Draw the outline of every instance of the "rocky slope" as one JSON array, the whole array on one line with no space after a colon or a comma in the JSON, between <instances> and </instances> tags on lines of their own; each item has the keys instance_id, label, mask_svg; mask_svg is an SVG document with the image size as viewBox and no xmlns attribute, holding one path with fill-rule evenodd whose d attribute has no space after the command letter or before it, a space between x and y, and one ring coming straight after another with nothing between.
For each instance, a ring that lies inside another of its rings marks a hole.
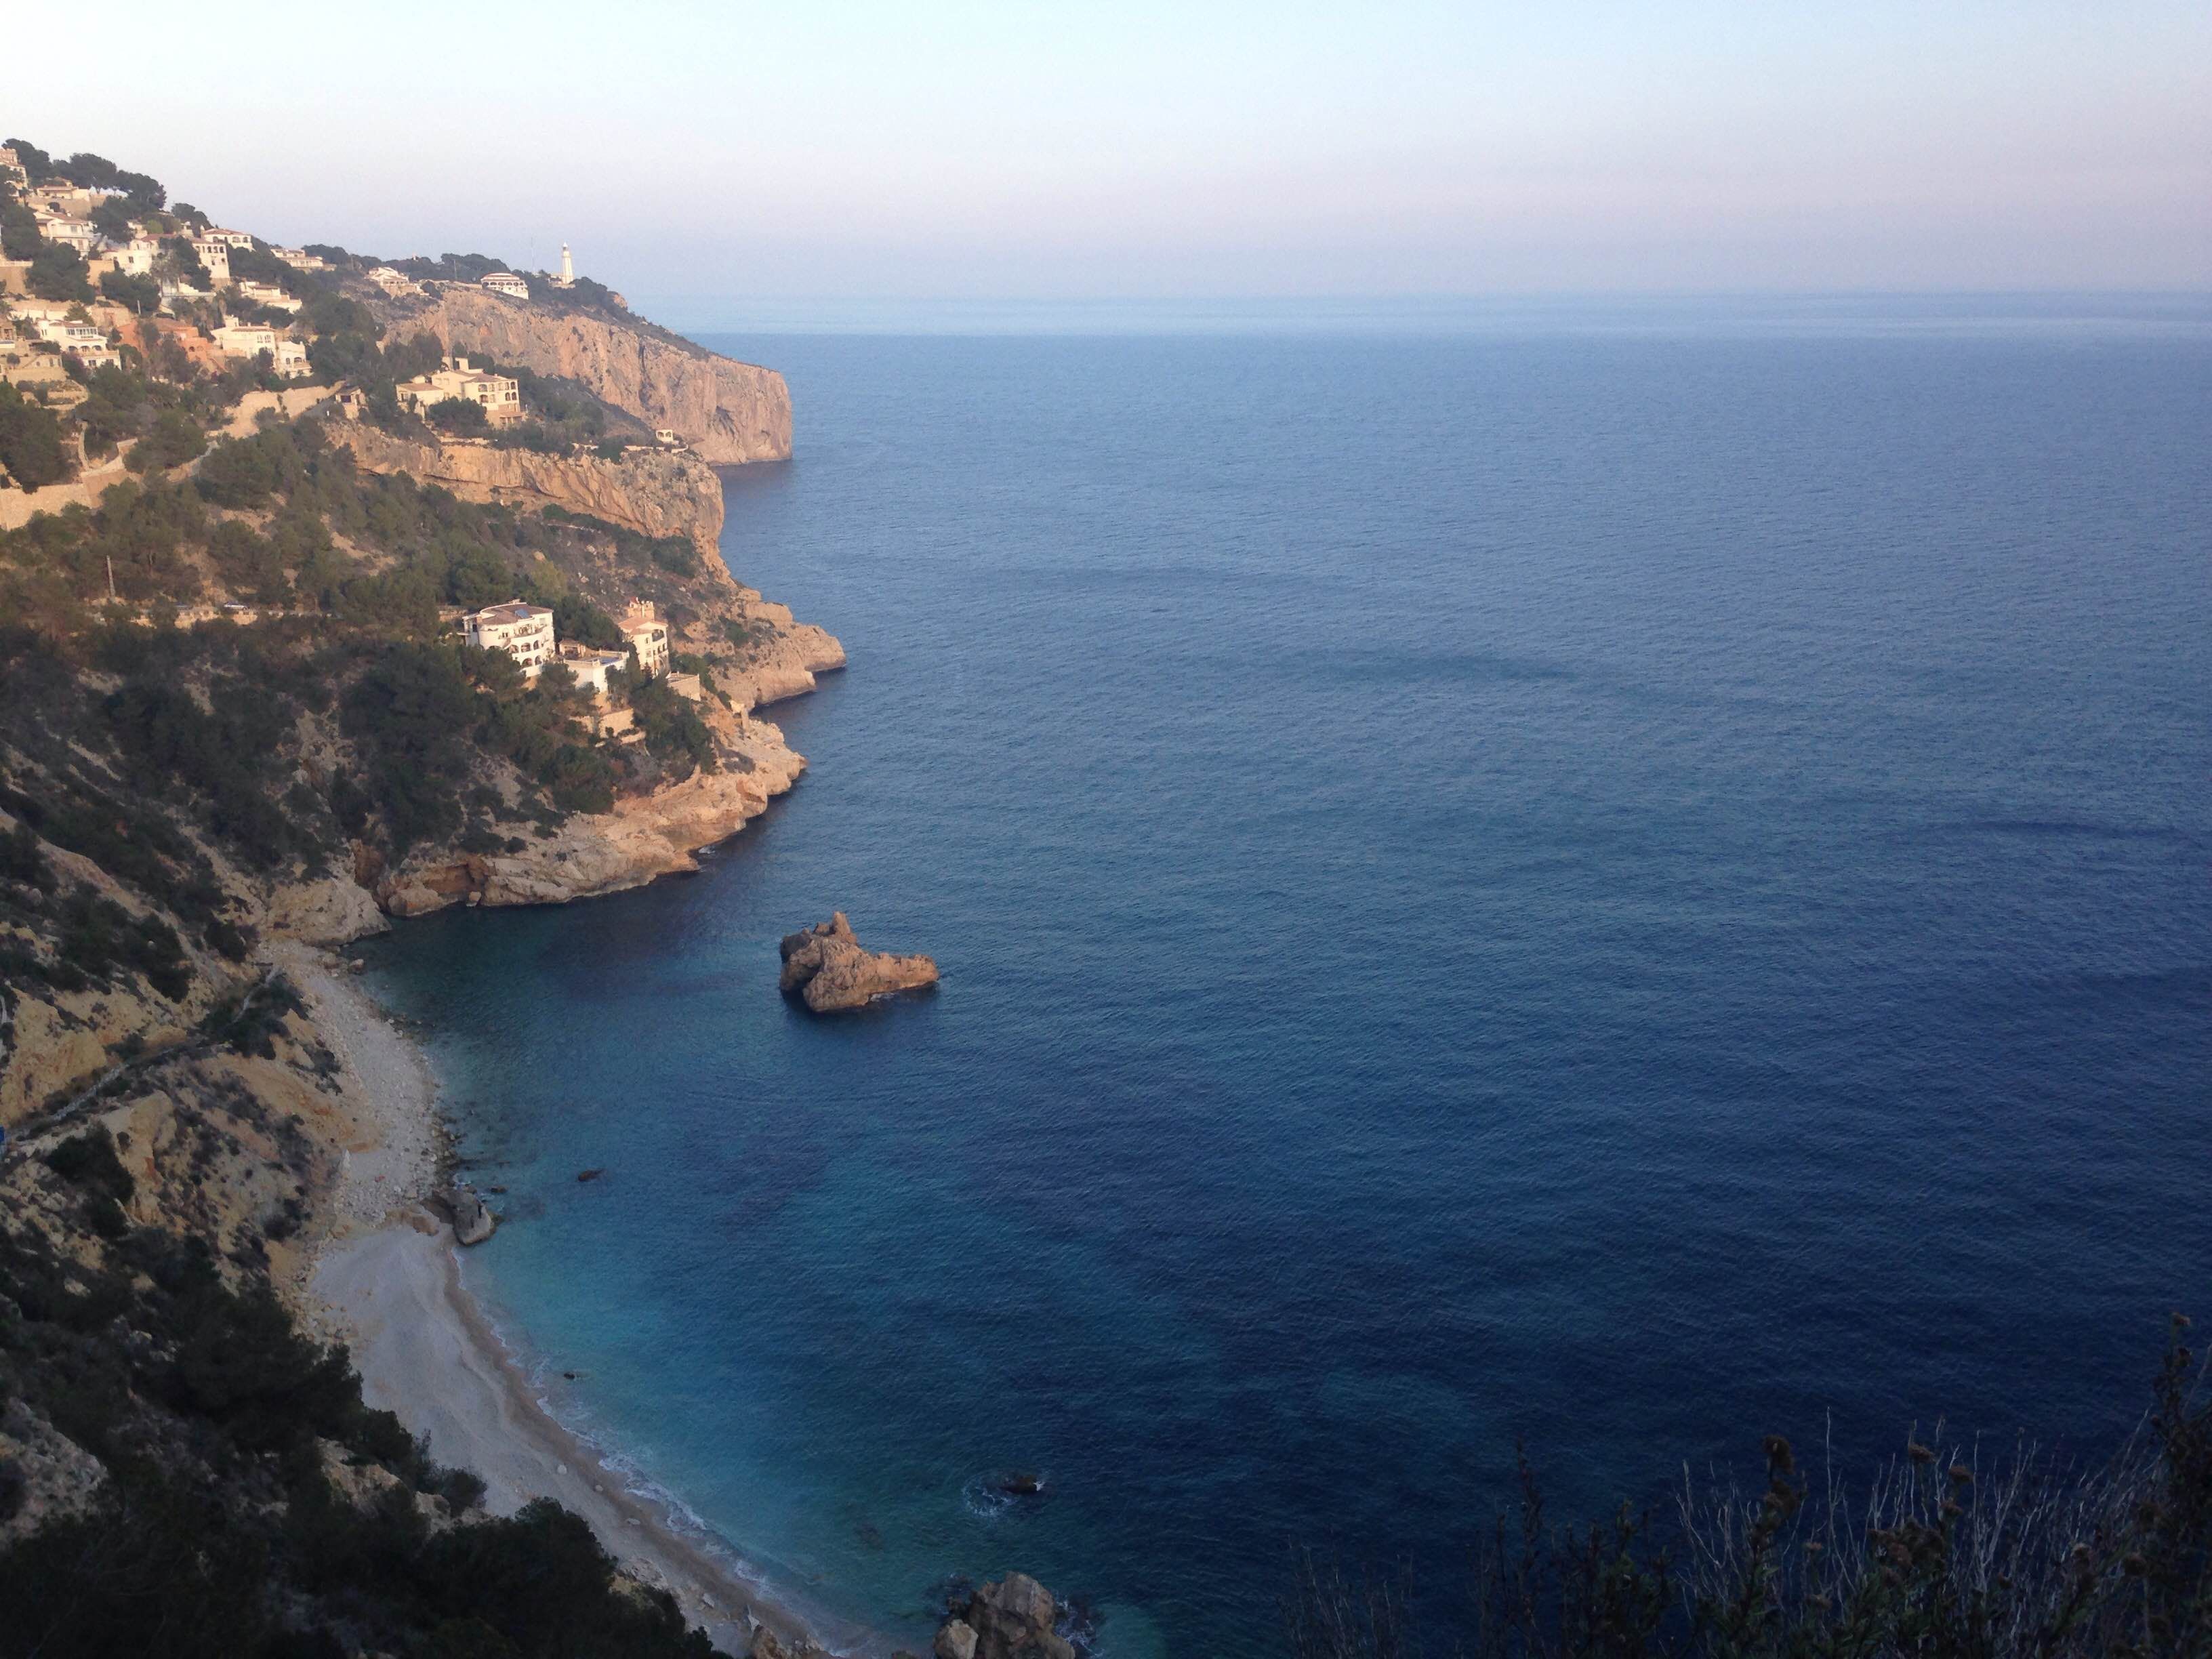
<instances>
[{"instance_id":1,"label":"rocky slope","mask_svg":"<svg viewBox=\"0 0 2212 1659\"><path fill-rule=\"evenodd\" d=\"M562 902L644 884L661 876L697 869L696 853L735 834L795 783L806 763L784 744L780 729L765 720L732 714L710 721L722 750L721 770L700 774L643 798L620 799L612 813L571 817L554 836L513 854L459 855L434 849L389 872L364 871L378 904L392 916L414 916L458 903L493 907Z\"/></svg>"},{"instance_id":2,"label":"rocky slope","mask_svg":"<svg viewBox=\"0 0 2212 1659\"><path fill-rule=\"evenodd\" d=\"M417 443L394 436L364 422L335 420L325 422L332 441L349 449L363 470L381 474L402 473L448 488L464 500L499 502L529 509L551 504L655 538L680 535L710 550L720 537L725 514L720 483L709 467L694 455L634 448L616 462L583 453L554 456L475 441Z\"/></svg>"},{"instance_id":3,"label":"rocky slope","mask_svg":"<svg viewBox=\"0 0 2212 1659\"><path fill-rule=\"evenodd\" d=\"M776 371L727 359L690 343L587 313L558 311L513 301L465 285L445 284L422 299L398 301L390 313L393 327L432 332L451 353L472 354L579 382L597 396L655 428L673 428L710 465L725 465L787 459L792 452L792 412L787 386Z\"/></svg>"}]
</instances>

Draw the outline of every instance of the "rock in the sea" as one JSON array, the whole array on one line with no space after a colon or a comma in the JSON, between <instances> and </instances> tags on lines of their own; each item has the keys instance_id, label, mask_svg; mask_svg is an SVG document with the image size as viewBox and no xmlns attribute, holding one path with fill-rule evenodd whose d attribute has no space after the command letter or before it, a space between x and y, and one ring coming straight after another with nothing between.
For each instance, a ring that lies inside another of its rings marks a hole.
<instances>
[{"instance_id":1,"label":"rock in the sea","mask_svg":"<svg viewBox=\"0 0 2212 1659\"><path fill-rule=\"evenodd\" d=\"M817 1014L860 1008L876 997L934 983L939 976L934 960L926 956L871 952L860 946L845 915L839 911L829 921L785 937L780 947L783 963L779 988L787 994L799 994L809 1009Z\"/></svg>"},{"instance_id":2,"label":"rock in the sea","mask_svg":"<svg viewBox=\"0 0 2212 1659\"><path fill-rule=\"evenodd\" d=\"M1054 1596L1037 1580L1013 1572L1003 1580L979 1588L939 1628L933 1650L936 1659L1074 1659L1075 1648L1054 1629L1058 1609Z\"/></svg>"},{"instance_id":3,"label":"rock in the sea","mask_svg":"<svg viewBox=\"0 0 2212 1659\"><path fill-rule=\"evenodd\" d=\"M477 1195L465 1188L456 1188L450 1197L456 1237L462 1245L479 1244L491 1237L495 1226L495 1218Z\"/></svg>"}]
</instances>

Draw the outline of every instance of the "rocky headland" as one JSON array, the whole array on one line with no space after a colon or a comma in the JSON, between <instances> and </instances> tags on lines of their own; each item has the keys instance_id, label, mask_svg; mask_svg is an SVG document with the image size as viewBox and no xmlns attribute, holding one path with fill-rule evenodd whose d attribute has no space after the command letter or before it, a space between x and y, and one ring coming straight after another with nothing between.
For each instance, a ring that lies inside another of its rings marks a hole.
<instances>
[{"instance_id":1,"label":"rocky headland","mask_svg":"<svg viewBox=\"0 0 2212 1659\"><path fill-rule=\"evenodd\" d=\"M577 310L558 311L517 303L471 285L442 284L423 297L390 302L386 308L396 329L432 332L449 352L478 356L575 382L652 428L674 429L708 463L718 465L788 459L792 447L792 410L787 386L779 372L720 356L663 331Z\"/></svg>"},{"instance_id":2,"label":"rocky headland","mask_svg":"<svg viewBox=\"0 0 2212 1659\"><path fill-rule=\"evenodd\" d=\"M940 975L934 960L926 955L900 955L869 951L860 945L846 915L839 911L828 921L784 937L780 945L782 965L778 986L785 994L796 994L816 1014L855 1010L879 997L935 984Z\"/></svg>"}]
</instances>

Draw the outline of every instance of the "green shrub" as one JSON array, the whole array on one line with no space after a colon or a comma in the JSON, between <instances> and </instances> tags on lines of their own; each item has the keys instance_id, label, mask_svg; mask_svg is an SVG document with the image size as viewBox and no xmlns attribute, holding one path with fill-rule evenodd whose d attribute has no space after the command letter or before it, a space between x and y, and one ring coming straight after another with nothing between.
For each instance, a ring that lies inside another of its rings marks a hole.
<instances>
[{"instance_id":1,"label":"green shrub","mask_svg":"<svg viewBox=\"0 0 2212 1659\"><path fill-rule=\"evenodd\" d=\"M142 473L166 469L188 462L205 453L207 441L198 424L179 410L170 410L158 416L149 431L127 458L125 465L131 471Z\"/></svg>"},{"instance_id":2,"label":"green shrub","mask_svg":"<svg viewBox=\"0 0 2212 1659\"><path fill-rule=\"evenodd\" d=\"M482 405L471 399L460 398L447 398L430 404L425 416L433 427L442 432L457 435L479 435L489 428L489 418Z\"/></svg>"},{"instance_id":3,"label":"green shrub","mask_svg":"<svg viewBox=\"0 0 2212 1659\"><path fill-rule=\"evenodd\" d=\"M101 1194L115 1200L128 1200L135 1193L135 1182L118 1158L112 1139L106 1129L95 1127L58 1145L46 1153L43 1161L65 1181L90 1191Z\"/></svg>"},{"instance_id":4,"label":"green shrub","mask_svg":"<svg viewBox=\"0 0 2212 1659\"><path fill-rule=\"evenodd\" d=\"M70 469L59 422L54 415L10 385L0 384L0 464L20 486L32 489L67 479Z\"/></svg>"}]
</instances>

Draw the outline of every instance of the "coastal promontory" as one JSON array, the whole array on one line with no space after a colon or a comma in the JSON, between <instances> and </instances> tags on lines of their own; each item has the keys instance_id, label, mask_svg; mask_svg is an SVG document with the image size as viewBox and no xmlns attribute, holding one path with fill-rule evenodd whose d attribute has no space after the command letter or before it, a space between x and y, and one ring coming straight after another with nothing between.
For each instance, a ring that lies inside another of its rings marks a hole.
<instances>
[{"instance_id":1,"label":"coastal promontory","mask_svg":"<svg viewBox=\"0 0 2212 1659\"><path fill-rule=\"evenodd\" d=\"M707 463L718 465L788 459L792 451L792 408L784 376L772 369L737 362L626 316L613 319L586 309L520 305L476 286L448 284L390 305L394 331L428 331L450 353L474 354L574 382L650 427L676 431Z\"/></svg>"}]
</instances>

